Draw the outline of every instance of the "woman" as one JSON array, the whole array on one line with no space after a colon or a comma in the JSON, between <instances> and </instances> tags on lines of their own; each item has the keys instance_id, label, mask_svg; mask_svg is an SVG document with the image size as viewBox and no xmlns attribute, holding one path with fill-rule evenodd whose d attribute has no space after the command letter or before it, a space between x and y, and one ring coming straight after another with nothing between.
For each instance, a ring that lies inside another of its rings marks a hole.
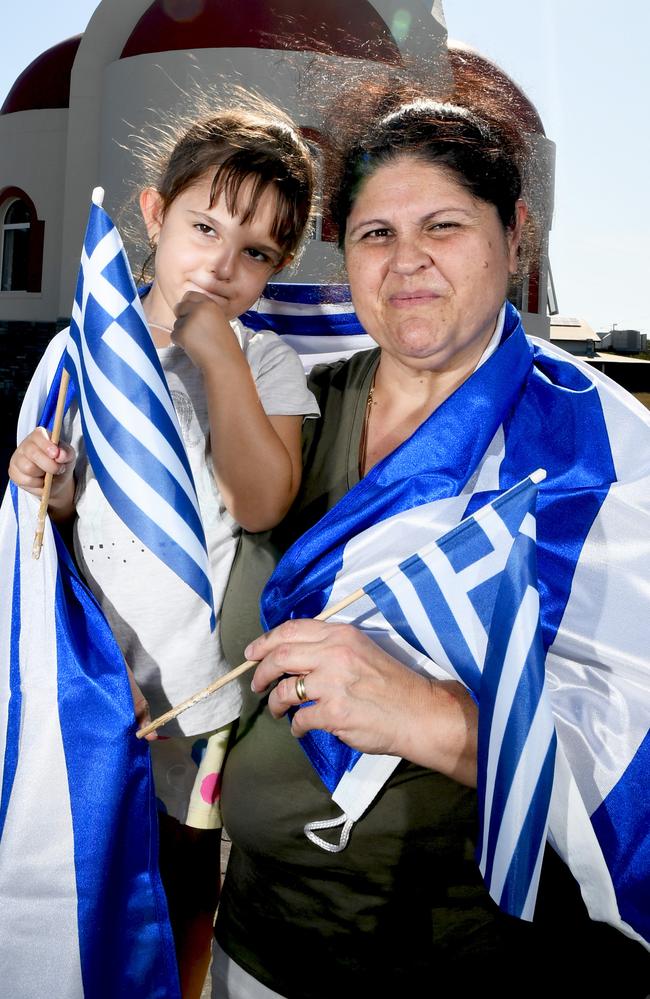
<instances>
[{"instance_id":1,"label":"woman","mask_svg":"<svg viewBox=\"0 0 650 999\"><path fill-rule=\"evenodd\" d=\"M527 212L521 196L520 151L501 129L462 107L415 100L382 117L347 153L334 203L356 314L379 348L311 374L323 419L306 430L304 485L292 513L269 539L246 539L234 570L224 608L223 634L230 659L261 659L225 772L222 803L233 846L216 928L215 995L318 997L372 992L380 996L425 989L433 995L473 995L491 986L501 995L565 994L646 996L648 980L646 952L608 926L589 922L577 885L555 853L547 848L533 924L504 915L489 898L474 860L476 824L477 703L459 683L416 673L351 625L292 619L242 648L258 631L255 595L281 551L323 517L317 530L345 536L349 519L366 526L388 515L434 499L466 495L467 483L483 475L486 493L508 486L514 454L530 448L530 472L545 460L551 484L539 509L539 560L546 648L553 640L559 603L569 596L552 590L550 564L569 559L567 539L584 532L597 487L576 500L577 528L567 524L563 475L574 466L576 426L566 431L567 398L583 391L588 407L593 396L570 364L572 384L554 386L553 363L537 359L505 297L516 264ZM403 761L354 828L344 851L322 851L303 835L308 821L339 814L295 738L315 728L335 733L344 743L366 753L399 756ZM266 619L313 616L308 600L284 599L280 587L267 592ZM314 530L293 548L285 579L312 555ZM387 500L387 470L406 463L397 499ZM650 424L634 414L641 427L645 474L649 472ZM554 392L546 437L538 432L545 392ZM407 470L412 454L421 467L416 476ZM306 701L290 723L280 717ZM499 385L498 398L486 395L486 385ZM560 964L567 989L557 983ZM447 457L458 447L454 469ZM616 991L604 984L610 972Z\"/></svg>"}]
</instances>

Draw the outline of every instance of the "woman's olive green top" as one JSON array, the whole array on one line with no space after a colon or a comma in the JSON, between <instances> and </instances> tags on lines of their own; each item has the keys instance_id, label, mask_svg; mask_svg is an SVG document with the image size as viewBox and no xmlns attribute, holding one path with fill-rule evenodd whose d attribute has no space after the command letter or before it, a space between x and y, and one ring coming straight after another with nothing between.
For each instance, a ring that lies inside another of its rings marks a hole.
<instances>
[{"instance_id":1,"label":"woman's olive green top","mask_svg":"<svg viewBox=\"0 0 650 999\"><path fill-rule=\"evenodd\" d=\"M261 534L242 534L222 607L222 641L227 661L234 665L244 660L243 651L248 641L260 634L259 595L280 557L295 540L314 524L359 481L359 443L363 427L367 398L379 357L378 349L355 354L349 361L314 368L309 381L324 418L305 421L303 429L303 477L300 492L290 512L279 527Z\"/></svg>"},{"instance_id":2,"label":"woman's olive green top","mask_svg":"<svg viewBox=\"0 0 650 999\"><path fill-rule=\"evenodd\" d=\"M273 720L261 699L248 692L234 745L227 760L222 790L223 819L233 842L216 928L217 939L228 954L258 980L288 999L329 999L333 996L375 995L479 996L490 990L503 996L572 995L645 998L645 952L610 928L589 922L575 880L549 847L545 860L535 922L527 924L503 915L487 895L474 857L477 829L476 792L440 774L403 762L355 828L345 851L333 855L312 844L302 832L306 822L340 814L284 719ZM379 351L369 351L330 367L315 369L310 381L323 417L305 425L303 485L295 505L282 526L265 535L243 536L223 606L223 641L230 663L242 662L244 645L260 632L258 597L280 554L358 481L358 453L367 399Z\"/></svg>"}]
</instances>

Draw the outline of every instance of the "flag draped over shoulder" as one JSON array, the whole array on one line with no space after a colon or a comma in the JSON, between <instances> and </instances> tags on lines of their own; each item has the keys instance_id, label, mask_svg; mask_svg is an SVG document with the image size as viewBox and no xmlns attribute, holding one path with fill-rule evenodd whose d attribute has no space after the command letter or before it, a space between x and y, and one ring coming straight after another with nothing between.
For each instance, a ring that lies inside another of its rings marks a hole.
<instances>
[{"instance_id":1,"label":"flag draped over shoulder","mask_svg":"<svg viewBox=\"0 0 650 999\"><path fill-rule=\"evenodd\" d=\"M547 470L537 498L536 545L540 632L546 684L557 735L548 837L578 879L591 918L611 923L636 938L650 943L650 734L650 669L647 652L650 599L650 415L628 394L598 372L548 343L527 339L516 310L508 305L501 345L412 436L379 464L285 554L262 595L263 621L269 628L290 617L313 616L450 530L540 466ZM467 685L471 656L436 617L436 628L446 636L435 656L421 641L413 643L414 622L408 609L403 628L381 602L365 598L344 613L392 653L415 667L442 677L457 674ZM333 796L348 817L358 817L396 767L394 758L341 753L341 744L326 733L315 733L302 741L312 760L328 755L335 769ZM518 776L498 771L509 759L498 762L484 794L495 793L481 866L491 884L490 852L503 822L492 817L506 804L496 797ZM481 687L476 691L481 715L490 715L489 732L482 722L479 768L487 766L490 739L508 737L507 725L500 734L496 701ZM538 772L547 775L552 759L545 736L538 743ZM457 620L458 632L466 632L468 607ZM508 650L492 646L492 655L502 662ZM532 694L517 687L516 700Z\"/></svg>"},{"instance_id":2,"label":"flag draped over shoulder","mask_svg":"<svg viewBox=\"0 0 650 999\"><path fill-rule=\"evenodd\" d=\"M167 999L180 998L173 943L164 895L157 868L157 823L148 747L135 738L133 707L124 661L96 601L78 577L63 543L47 521L41 559L31 557L39 500L9 484L0 513L0 544L3 572L0 600L1 634L0 705L0 975L13 999L31 999L36 995L70 999L113 999L117 996L143 996Z\"/></svg>"},{"instance_id":3,"label":"flag draped over shoulder","mask_svg":"<svg viewBox=\"0 0 650 999\"><path fill-rule=\"evenodd\" d=\"M522 918L532 918L546 839L556 744L556 737L549 699L545 691L544 653L540 630L534 519L536 490L530 478L505 493L454 528L401 563L397 571L379 576L363 588L389 624L430 662L436 662L471 691L480 705L478 736L479 864L490 894L505 911Z\"/></svg>"}]
</instances>

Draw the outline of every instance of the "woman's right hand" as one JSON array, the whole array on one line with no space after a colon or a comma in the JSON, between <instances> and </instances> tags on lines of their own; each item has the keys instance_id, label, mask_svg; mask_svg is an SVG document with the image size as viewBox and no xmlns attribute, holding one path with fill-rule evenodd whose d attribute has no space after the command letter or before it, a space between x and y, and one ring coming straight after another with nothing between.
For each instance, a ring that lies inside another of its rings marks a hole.
<instances>
[{"instance_id":1,"label":"woman's right hand","mask_svg":"<svg viewBox=\"0 0 650 999\"><path fill-rule=\"evenodd\" d=\"M74 482L73 475L76 459L76 452L71 446L61 443L57 445L52 443L46 430L42 427L37 427L21 443L13 454L9 464L9 476L16 485L34 495L41 497L46 473L51 472L53 476L50 497L49 508L61 518L71 515L74 509Z\"/></svg>"},{"instance_id":2,"label":"woman's right hand","mask_svg":"<svg viewBox=\"0 0 650 999\"><path fill-rule=\"evenodd\" d=\"M446 774L469 786L476 785L477 727L478 717L476 704L463 686L453 680L439 681L416 673L382 649L367 635L352 625L304 619L288 621L256 639L245 650L246 659L259 662L253 678L252 689L260 694L274 684L267 703L271 714L279 718L291 708L302 705L293 717L291 729L294 736L301 737L309 730L320 729L333 733L348 745L365 753L395 755ZM299 697L298 676L302 678L304 697Z\"/></svg>"}]
</instances>

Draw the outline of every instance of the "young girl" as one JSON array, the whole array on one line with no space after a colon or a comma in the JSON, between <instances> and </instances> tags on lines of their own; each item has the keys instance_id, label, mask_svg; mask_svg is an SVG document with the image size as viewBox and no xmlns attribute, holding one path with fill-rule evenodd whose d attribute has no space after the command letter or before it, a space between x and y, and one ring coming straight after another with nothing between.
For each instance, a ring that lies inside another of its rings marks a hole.
<instances>
[{"instance_id":1,"label":"young girl","mask_svg":"<svg viewBox=\"0 0 650 999\"><path fill-rule=\"evenodd\" d=\"M289 119L277 108L262 104L225 110L190 127L175 144L155 184L141 192L140 206L154 256L154 279L142 304L174 401L196 485L213 575L212 582L218 612L240 531L268 530L282 519L296 495L301 475L300 439L302 418L319 413L296 354L273 333L252 333L237 318L256 302L269 279L294 257L309 218L313 185L311 155ZM219 637L210 635L200 599L134 537L104 499L85 454L79 416L73 413L64 429L68 444L52 445L43 427L35 430L21 443L11 459L9 474L15 483L38 496L46 471L55 472L49 508L51 518L61 523L75 516L74 545L78 565L99 601L154 717L227 670ZM240 711L239 691L234 683L174 722L152 746L154 777L161 810L161 868L176 939L183 996L199 996L207 965L219 880L219 776L230 724Z\"/></svg>"}]
</instances>

